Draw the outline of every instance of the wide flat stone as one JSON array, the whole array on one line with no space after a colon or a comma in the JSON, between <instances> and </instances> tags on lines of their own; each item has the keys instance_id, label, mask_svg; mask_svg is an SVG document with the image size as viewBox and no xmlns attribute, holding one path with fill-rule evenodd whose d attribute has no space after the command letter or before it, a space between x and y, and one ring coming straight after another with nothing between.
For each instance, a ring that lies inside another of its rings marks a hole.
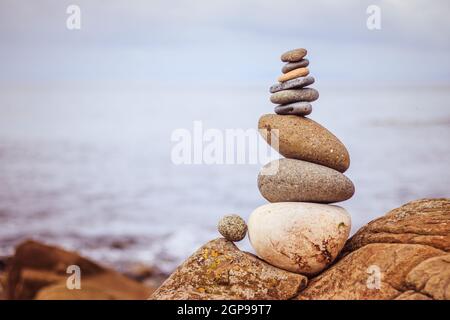
<instances>
[{"instance_id":1,"label":"wide flat stone","mask_svg":"<svg viewBox=\"0 0 450 320\"><path fill-rule=\"evenodd\" d=\"M291 89L296 89L305 87L314 83L315 81L314 77L310 76L305 76L307 77L301 77L281 83L279 83L272 85L269 89L271 93L273 93L284 90Z\"/></svg>"},{"instance_id":2,"label":"wide flat stone","mask_svg":"<svg viewBox=\"0 0 450 320\"><path fill-rule=\"evenodd\" d=\"M275 107L274 109L275 113L279 114L280 115L291 115L304 116L309 115L312 111L312 106L310 103L304 102L295 102L297 103L293 103L285 105L280 105Z\"/></svg>"},{"instance_id":3,"label":"wide flat stone","mask_svg":"<svg viewBox=\"0 0 450 320\"><path fill-rule=\"evenodd\" d=\"M344 201L352 197L355 190L353 183L343 174L333 169L320 165L300 160L283 158L284 159L274 160L263 167L258 176L258 187L264 198L270 202L301 202L330 203ZM274 173L273 168L278 168Z\"/></svg>"},{"instance_id":4,"label":"wide flat stone","mask_svg":"<svg viewBox=\"0 0 450 320\"><path fill-rule=\"evenodd\" d=\"M301 89L291 89L287 90L279 91L271 95L270 100L272 103L279 104L283 104L281 105L297 102L310 102L314 101L318 99L319 95L318 91L312 88L303 88Z\"/></svg>"},{"instance_id":5,"label":"wide flat stone","mask_svg":"<svg viewBox=\"0 0 450 320\"><path fill-rule=\"evenodd\" d=\"M282 68L282 73L286 73L298 68L307 67L309 64L309 60L307 59L303 59L297 62L289 62L285 64Z\"/></svg>"}]
</instances>

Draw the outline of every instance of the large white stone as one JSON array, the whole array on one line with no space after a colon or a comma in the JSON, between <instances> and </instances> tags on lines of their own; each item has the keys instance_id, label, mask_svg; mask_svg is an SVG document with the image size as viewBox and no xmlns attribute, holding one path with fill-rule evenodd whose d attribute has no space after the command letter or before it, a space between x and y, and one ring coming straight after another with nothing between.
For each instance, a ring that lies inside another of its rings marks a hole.
<instances>
[{"instance_id":1,"label":"large white stone","mask_svg":"<svg viewBox=\"0 0 450 320\"><path fill-rule=\"evenodd\" d=\"M338 206L303 202L283 202L267 204L262 206L253 211L248 222L248 232L251 243L256 253L260 258L277 267L294 272L309 275L317 274L332 263L343 247L349 235L351 227L351 219L346 210Z\"/></svg>"}]
</instances>

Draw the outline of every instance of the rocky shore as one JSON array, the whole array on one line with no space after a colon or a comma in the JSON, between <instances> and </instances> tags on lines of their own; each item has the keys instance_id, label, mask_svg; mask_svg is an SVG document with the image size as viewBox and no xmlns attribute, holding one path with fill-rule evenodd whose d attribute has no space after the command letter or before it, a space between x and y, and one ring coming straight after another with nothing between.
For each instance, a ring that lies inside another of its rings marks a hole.
<instances>
[{"instance_id":1,"label":"rocky shore","mask_svg":"<svg viewBox=\"0 0 450 320\"><path fill-rule=\"evenodd\" d=\"M315 275L304 275L273 266L249 253L240 251L232 242L222 238L208 242L183 263L152 295L150 299L289 299L306 300L329 299L347 299L450 300L450 199L424 199L408 203L365 225L347 241L339 256L326 269Z\"/></svg>"},{"instance_id":2,"label":"rocky shore","mask_svg":"<svg viewBox=\"0 0 450 320\"><path fill-rule=\"evenodd\" d=\"M14 256L4 259L0 271L0 299L22 300L26 299L49 300L92 300L96 299L109 300L127 299L134 300L146 299L167 276L158 271L143 265L136 265L123 274L92 261L75 252L71 252L58 247L44 244L36 241L28 240L17 246ZM74 266L80 269L79 287L72 287L67 283L73 281Z\"/></svg>"},{"instance_id":3,"label":"rocky shore","mask_svg":"<svg viewBox=\"0 0 450 320\"><path fill-rule=\"evenodd\" d=\"M450 300L450 199L424 199L408 203L365 225L348 240L340 254L331 265L316 275L304 275L276 267L250 253L239 250L231 241L221 238L206 243L182 264L164 281L166 276L143 265L135 265L125 275L85 258L74 252L32 241L26 241L18 246L14 256L0 258L0 299L149 299L240 299L290 299L305 300L328 299L365 299ZM81 270L81 290L71 290L67 288L67 268L71 265L79 265Z\"/></svg>"}]
</instances>

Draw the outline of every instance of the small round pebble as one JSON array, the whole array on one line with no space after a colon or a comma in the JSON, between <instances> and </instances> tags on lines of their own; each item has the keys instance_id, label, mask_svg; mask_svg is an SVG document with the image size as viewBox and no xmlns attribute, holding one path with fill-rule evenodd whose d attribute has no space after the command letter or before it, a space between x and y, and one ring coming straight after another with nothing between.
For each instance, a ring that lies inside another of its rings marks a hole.
<instances>
[{"instance_id":1,"label":"small round pebble","mask_svg":"<svg viewBox=\"0 0 450 320\"><path fill-rule=\"evenodd\" d=\"M307 67L309 64L309 60L307 59L303 59L297 62L290 62L285 64L282 68L282 73L286 73L298 68L305 67Z\"/></svg>"},{"instance_id":2,"label":"small round pebble","mask_svg":"<svg viewBox=\"0 0 450 320\"><path fill-rule=\"evenodd\" d=\"M309 115L312 111L312 106L310 103L304 102L295 102L297 103L293 103L285 105L280 105L275 107L275 113L281 115L291 115L304 116Z\"/></svg>"},{"instance_id":3,"label":"small round pebble","mask_svg":"<svg viewBox=\"0 0 450 320\"><path fill-rule=\"evenodd\" d=\"M307 52L307 50L303 48L299 48L297 49L291 50L286 52L281 55L281 60L284 62L297 62L301 60L302 58L306 56Z\"/></svg>"},{"instance_id":4,"label":"small round pebble","mask_svg":"<svg viewBox=\"0 0 450 320\"><path fill-rule=\"evenodd\" d=\"M245 238L247 231L247 226L245 221L239 216L235 214L225 216L219 221L218 226L218 230L221 235L228 240L235 242L239 241Z\"/></svg>"}]
</instances>

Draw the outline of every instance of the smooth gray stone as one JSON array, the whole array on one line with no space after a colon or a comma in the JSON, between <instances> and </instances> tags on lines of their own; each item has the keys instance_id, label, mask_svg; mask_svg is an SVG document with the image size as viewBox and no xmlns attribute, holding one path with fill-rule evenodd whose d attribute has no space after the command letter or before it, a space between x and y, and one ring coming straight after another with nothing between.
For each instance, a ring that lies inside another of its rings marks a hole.
<instances>
[{"instance_id":1,"label":"smooth gray stone","mask_svg":"<svg viewBox=\"0 0 450 320\"><path fill-rule=\"evenodd\" d=\"M341 173L333 169L320 165L300 160L283 158L265 165L262 169L258 177L258 187L264 198L271 202L303 202L330 203L343 201L352 197L355 191L354 185L351 180ZM279 169L274 173L272 172L273 168Z\"/></svg>"},{"instance_id":2,"label":"smooth gray stone","mask_svg":"<svg viewBox=\"0 0 450 320\"><path fill-rule=\"evenodd\" d=\"M304 116L309 115L312 111L312 106L310 103L306 102L297 102L295 103L288 104L286 105L282 105L276 106L274 110L276 114L283 115L291 115Z\"/></svg>"},{"instance_id":3,"label":"smooth gray stone","mask_svg":"<svg viewBox=\"0 0 450 320\"><path fill-rule=\"evenodd\" d=\"M307 67L309 64L309 60L307 59L303 59L297 62L290 62L285 64L282 68L282 73L286 73L298 68Z\"/></svg>"},{"instance_id":4,"label":"smooth gray stone","mask_svg":"<svg viewBox=\"0 0 450 320\"><path fill-rule=\"evenodd\" d=\"M318 99L319 95L318 91L312 88L303 88L301 89L285 90L277 92L271 95L270 99L272 103L284 105L289 103L305 101L308 102L314 101Z\"/></svg>"},{"instance_id":5,"label":"smooth gray stone","mask_svg":"<svg viewBox=\"0 0 450 320\"><path fill-rule=\"evenodd\" d=\"M305 76L307 77L301 77L290 80L282 83L278 83L270 87L270 92L273 93L284 90L298 88L302 88L314 83L315 81L314 77L310 76Z\"/></svg>"}]
</instances>

